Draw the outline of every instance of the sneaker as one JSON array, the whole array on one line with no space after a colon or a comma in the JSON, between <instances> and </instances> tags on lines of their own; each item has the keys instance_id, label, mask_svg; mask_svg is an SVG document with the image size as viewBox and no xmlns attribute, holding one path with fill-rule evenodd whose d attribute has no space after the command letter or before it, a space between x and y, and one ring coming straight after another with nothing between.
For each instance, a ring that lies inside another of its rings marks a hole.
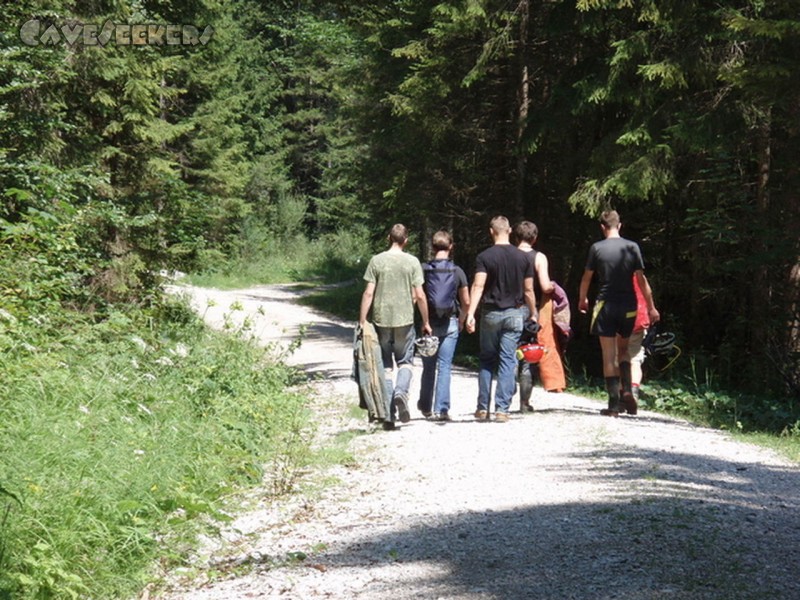
<instances>
[{"instance_id":1,"label":"sneaker","mask_svg":"<svg viewBox=\"0 0 800 600\"><path fill-rule=\"evenodd\" d=\"M627 413L631 415L636 415L638 411L638 407L637 402L632 392L624 392L621 397L622 405Z\"/></svg>"},{"instance_id":2,"label":"sneaker","mask_svg":"<svg viewBox=\"0 0 800 600\"><path fill-rule=\"evenodd\" d=\"M488 418L488 412L485 410L478 409L474 414L475 419L480 421L481 420L487 420Z\"/></svg>"},{"instance_id":3,"label":"sneaker","mask_svg":"<svg viewBox=\"0 0 800 600\"><path fill-rule=\"evenodd\" d=\"M500 423L504 423L509 421L509 417L508 413L501 412L497 412L495 416L495 422Z\"/></svg>"},{"instance_id":4,"label":"sneaker","mask_svg":"<svg viewBox=\"0 0 800 600\"><path fill-rule=\"evenodd\" d=\"M397 429L397 427L395 423L391 421L383 421L382 424L382 429L385 431L392 431Z\"/></svg>"},{"instance_id":5,"label":"sneaker","mask_svg":"<svg viewBox=\"0 0 800 600\"><path fill-rule=\"evenodd\" d=\"M522 404L521 402L520 412L534 412L534 407L528 402L523 402Z\"/></svg>"},{"instance_id":6,"label":"sneaker","mask_svg":"<svg viewBox=\"0 0 800 600\"><path fill-rule=\"evenodd\" d=\"M434 417L436 421L444 422L448 422L452 421L452 420L447 411L443 411L440 413L436 413Z\"/></svg>"},{"instance_id":7,"label":"sneaker","mask_svg":"<svg viewBox=\"0 0 800 600\"><path fill-rule=\"evenodd\" d=\"M408 408L408 404L407 397L403 394L399 394L394 397L395 404L397 408L399 419L401 423L408 423L410 420L410 413Z\"/></svg>"},{"instance_id":8,"label":"sneaker","mask_svg":"<svg viewBox=\"0 0 800 600\"><path fill-rule=\"evenodd\" d=\"M417 401L417 408L426 419L431 417L435 414L430 410L423 410L421 401Z\"/></svg>"}]
</instances>

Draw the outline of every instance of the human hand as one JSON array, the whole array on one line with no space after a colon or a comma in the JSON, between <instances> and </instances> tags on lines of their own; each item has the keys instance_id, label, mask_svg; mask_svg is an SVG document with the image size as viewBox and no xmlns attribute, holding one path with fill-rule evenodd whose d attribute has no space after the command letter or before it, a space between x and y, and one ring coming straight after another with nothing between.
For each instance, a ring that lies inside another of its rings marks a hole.
<instances>
[{"instance_id":1,"label":"human hand","mask_svg":"<svg viewBox=\"0 0 800 600\"><path fill-rule=\"evenodd\" d=\"M428 321L422 325L422 327L423 333L427 335L432 335L432 328Z\"/></svg>"},{"instance_id":2,"label":"human hand","mask_svg":"<svg viewBox=\"0 0 800 600\"><path fill-rule=\"evenodd\" d=\"M651 324L652 324L656 323L660 321L660 314L658 310L654 307L653 308L649 310L649 316Z\"/></svg>"},{"instance_id":3,"label":"human hand","mask_svg":"<svg viewBox=\"0 0 800 600\"><path fill-rule=\"evenodd\" d=\"M588 307L589 303L588 304L588 299L584 299L580 300L578 308L581 313L585 313L588 311Z\"/></svg>"},{"instance_id":4,"label":"human hand","mask_svg":"<svg viewBox=\"0 0 800 600\"><path fill-rule=\"evenodd\" d=\"M468 333L474 333L476 328L475 325L475 320L474 316L467 316L465 324Z\"/></svg>"}]
</instances>

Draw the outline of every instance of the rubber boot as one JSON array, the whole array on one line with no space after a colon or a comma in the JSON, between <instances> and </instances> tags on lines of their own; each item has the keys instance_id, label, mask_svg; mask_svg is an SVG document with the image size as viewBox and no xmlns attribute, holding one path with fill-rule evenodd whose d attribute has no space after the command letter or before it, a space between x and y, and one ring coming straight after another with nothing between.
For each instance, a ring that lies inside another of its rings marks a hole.
<instances>
[{"instance_id":1,"label":"rubber boot","mask_svg":"<svg viewBox=\"0 0 800 600\"><path fill-rule=\"evenodd\" d=\"M533 380L532 371L529 364L522 362L519 367L518 372L520 399L520 409L522 413L535 411L530 403L533 386Z\"/></svg>"},{"instance_id":2,"label":"rubber boot","mask_svg":"<svg viewBox=\"0 0 800 600\"><path fill-rule=\"evenodd\" d=\"M618 417L621 411L620 398L620 377L606 377L605 379L607 394L608 392L608 408L600 411L600 415Z\"/></svg>"},{"instance_id":3,"label":"rubber boot","mask_svg":"<svg viewBox=\"0 0 800 600\"><path fill-rule=\"evenodd\" d=\"M621 399L622 405L627 413L631 415L636 415L638 411L638 406L632 391L631 363L628 361L618 363L619 364L621 388L622 388Z\"/></svg>"}]
</instances>

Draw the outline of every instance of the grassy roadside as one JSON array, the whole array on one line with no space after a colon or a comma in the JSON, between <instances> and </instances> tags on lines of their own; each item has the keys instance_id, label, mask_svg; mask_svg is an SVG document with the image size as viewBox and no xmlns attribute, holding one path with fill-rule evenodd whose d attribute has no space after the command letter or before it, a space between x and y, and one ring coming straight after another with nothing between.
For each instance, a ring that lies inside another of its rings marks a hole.
<instances>
[{"instance_id":1,"label":"grassy roadside","mask_svg":"<svg viewBox=\"0 0 800 600\"><path fill-rule=\"evenodd\" d=\"M100 323L82 322L76 314L55 322L21 323L5 319L1 333L3 386L0 404L0 598L128 598L152 578L154 563L164 568L180 565L198 533L227 519L224 501L245 488L263 484L266 472L276 494L291 490L300 469L312 459L306 396L292 390L293 372L268 350L236 337L209 331L183 303L170 299L156 312L116 312Z\"/></svg>"}]
</instances>

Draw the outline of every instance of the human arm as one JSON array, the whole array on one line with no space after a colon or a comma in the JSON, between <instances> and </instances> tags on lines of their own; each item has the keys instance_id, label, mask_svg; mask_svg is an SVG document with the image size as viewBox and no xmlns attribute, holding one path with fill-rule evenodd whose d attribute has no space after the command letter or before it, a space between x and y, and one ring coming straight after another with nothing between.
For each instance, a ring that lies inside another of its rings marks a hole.
<instances>
[{"instance_id":1,"label":"human arm","mask_svg":"<svg viewBox=\"0 0 800 600\"><path fill-rule=\"evenodd\" d=\"M535 275L537 277L543 294L551 294L555 289L555 285L549 275L549 265L547 257L541 252L537 252L534 265Z\"/></svg>"},{"instance_id":2,"label":"human arm","mask_svg":"<svg viewBox=\"0 0 800 600\"><path fill-rule=\"evenodd\" d=\"M427 299L424 289L421 285L413 287L412 295L422 318L422 329L425 334L430 335L432 334L432 328L429 321L429 315Z\"/></svg>"},{"instance_id":3,"label":"human arm","mask_svg":"<svg viewBox=\"0 0 800 600\"><path fill-rule=\"evenodd\" d=\"M465 324L470 303L469 287L465 285L458 289L458 296L460 307L458 319L458 328L459 332L463 330Z\"/></svg>"},{"instance_id":4,"label":"human arm","mask_svg":"<svg viewBox=\"0 0 800 600\"><path fill-rule=\"evenodd\" d=\"M538 311L536 307L536 300L533 285L533 277L527 277L523 279L524 289L524 298L529 311L531 321L532 320L538 320Z\"/></svg>"},{"instance_id":5,"label":"human arm","mask_svg":"<svg viewBox=\"0 0 800 600\"><path fill-rule=\"evenodd\" d=\"M367 282L366 286L361 299L359 318L359 326L363 326L365 323L374 298L375 282Z\"/></svg>"},{"instance_id":6,"label":"human arm","mask_svg":"<svg viewBox=\"0 0 800 600\"><path fill-rule=\"evenodd\" d=\"M651 287L650 287L649 282L644 274L643 270L639 269L634 274L645 299L651 324L657 323L660 319L660 314L655 305Z\"/></svg>"},{"instance_id":7,"label":"human arm","mask_svg":"<svg viewBox=\"0 0 800 600\"><path fill-rule=\"evenodd\" d=\"M476 328L475 325L475 313L482 297L484 291L487 275L485 272L476 272L473 281L470 293L469 304L465 321L466 326L468 333L474 333Z\"/></svg>"},{"instance_id":8,"label":"human arm","mask_svg":"<svg viewBox=\"0 0 800 600\"><path fill-rule=\"evenodd\" d=\"M588 291L595 271L586 268L585 270L580 283L578 308L581 313L586 313L588 310Z\"/></svg>"}]
</instances>

